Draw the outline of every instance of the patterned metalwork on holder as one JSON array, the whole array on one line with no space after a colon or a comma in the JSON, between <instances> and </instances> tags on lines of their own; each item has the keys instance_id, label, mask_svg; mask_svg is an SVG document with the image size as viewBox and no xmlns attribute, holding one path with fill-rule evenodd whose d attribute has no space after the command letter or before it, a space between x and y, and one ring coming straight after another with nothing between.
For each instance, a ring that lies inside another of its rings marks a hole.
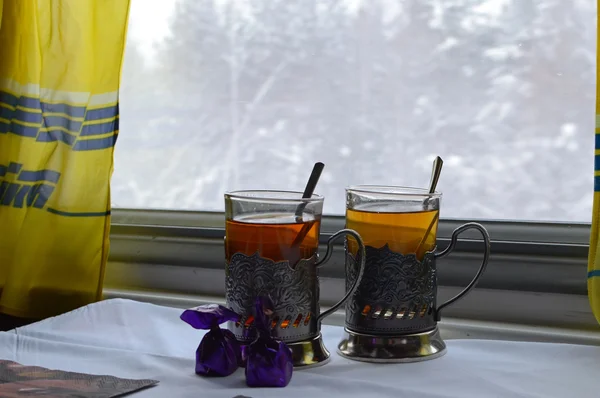
<instances>
[{"instance_id":1,"label":"patterned metalwork on holder","mask_svg":"<svg viewBox=\"0 0 600 398\"><path fill-rule=\"evenodd\" d=\"M237 323L229 322L228 327L240 341L250 341L254 338L253 315L255 300L257 296L269 296L273 302L275 311L273 319L273 337L286 342L294 342L310 339L319 335L317 320L319 313L319 294L317 269L315 265L317 261L316 255L299 261L295 268L290 267L289 261L276 262L259 256L258 252L251 256L240 253L234 254L226 267L226 293L227 305L234 311L242 315L241 321Z\"/></svg>"},{"instance_id":2,"label":"patterned metalwork on holder","mask_svg":"<svg viewBox=\"0 0 600 398\"><path fill-rule=\"evenodd\" d=\"M420 262L414 254L403 255L390 250L387 244L379 249L366 245L366 265L364 275L355 294L346 304L346 328L352 331L373 334L392 335L423 332L435 328L436 294L437 289L436 274L436 255L428 251ZM358 271L358 259L347 249L346 270L346 290L355 282Z\"/></svg>"}]
</instances>

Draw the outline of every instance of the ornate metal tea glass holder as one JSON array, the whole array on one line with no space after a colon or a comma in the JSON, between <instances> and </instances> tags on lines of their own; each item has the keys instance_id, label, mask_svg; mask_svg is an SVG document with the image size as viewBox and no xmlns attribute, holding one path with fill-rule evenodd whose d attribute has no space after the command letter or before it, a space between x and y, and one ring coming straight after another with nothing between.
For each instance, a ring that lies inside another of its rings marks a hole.
<instances>
[{"instance_id":1,"label":"ornate metal tea glass holder","mask_svg":"<svg viewBox=\"0 0 600 398\"><path fill-rule=\"evenodd\" d=\"M330 353L324 345L320 331L322 320L335 311L355 292L364 272L365 259L364 255L355 263L355 273L353 282L347 283L347 292L341 300L325 312L320 313L319 300L319 285L318 268L329 260L333 251L333 241L344 235L350 235L359 243L359 253L364 253L365 249L359 234L352 230L344 229L333 235L328 241L326 255L319 261L316 255L302 260L292 269L288 261L277 262L261 257L259 253L249 256L239 253L234 254L226 266L226 290L227 306L242 316L239 322L229 322L228 327L240 342L248 344L256 337L253 324L254 316L254 304L257 296L270 296L275 308L272 324L272 336L288 344L292 352L294 367L310 367L324 364L330 359Z\"/></svg>"},{"instance_id":2,"label":"ornate metal tea glass holder","mask_svg":"<svg viewBox=\"0 0 600 398\"><path fill-rule=\"evenodd\" d=\"M467 223L454 230L449 246L440 253L427 252L420 262L414 254L404 255L391 251L387 245L380 248L366 247L366 267L362 280L346 306L346 316L344 337L338 346L339 354L350 359L368 362L412 362L436 358L446 353L446 346L440 335L437 324L440 319L442 310L466 295L476 284L483 273L488 262L490 250L490 240L486 229L478 223ZM461 293L437 307L437 275L436 260L450 254L456 246L458 235L469 229L476 229L482 234L485 245L483 261L474 278ZM347 251L346 256L346 280L347 288L355 286L359 274L358 263L359 259Z\"/></svg>"}]
</instances>

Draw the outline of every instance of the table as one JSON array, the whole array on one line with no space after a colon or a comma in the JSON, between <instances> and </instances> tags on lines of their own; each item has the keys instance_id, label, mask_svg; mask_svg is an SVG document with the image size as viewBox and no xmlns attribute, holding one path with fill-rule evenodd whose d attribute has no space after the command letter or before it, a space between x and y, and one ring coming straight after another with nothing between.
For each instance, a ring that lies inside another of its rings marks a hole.
<instances>
[{"instance_id":1,"label":"table","mask_svg":"<svg viewBox=\"0 0 600 398\"><path fill-rule=\"evenodd\" d=\"M0 333L0 358L50 368L129 378L147 378L160 380L159 386L132 394L135 398L154 397L223 397L230 398L240 395L251 397L409 397L413 398L522 397L532 398L567 397L600 397L600 347L561 344L468 340L448 340L448 354L435 360L409 364L367 364L343 359L334 352L342 331L341 327L323 326L324 341L332 353L332 361L324 366L295 372L289 386L284 389L250 389L245 386L243 368L227 378L203 378L194 374L194 354L203 333L178 320L182 310L127 300L115 299L92 304L69 313L8 332Z\"/></svg>"}]
</instances>

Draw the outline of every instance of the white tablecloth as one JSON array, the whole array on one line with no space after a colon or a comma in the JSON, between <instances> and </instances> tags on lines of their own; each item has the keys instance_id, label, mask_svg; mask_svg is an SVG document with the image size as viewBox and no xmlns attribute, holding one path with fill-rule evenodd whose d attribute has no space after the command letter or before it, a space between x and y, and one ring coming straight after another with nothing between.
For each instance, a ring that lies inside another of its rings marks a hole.
<instances>
[{"instance_id":1,"label":"white tablecloth","mask_svg":"<svg viewBox=\"0 0 600 398\"><path fill-rule=\"evenodd\" d=\"M566 397L571 398L600 397L600 347L539 343L527 343L473 340L447 340L448 354L438 359L419 363L378 365L361 363L344 359L334 353L342 328L325 326L323 330L325 341L333 356L331 363L321 367L295 372L289 386L284 389L250 389L245 386L243 369L226 378L205 378L194 375L194 353L203 334L178 319L182 310L125 300L108 300L10 332L0 333L0 359L8 359L29 365L96 374L109 374L119 377L161 380L158 386L135 393L133 397L222 397L231 398L237 395L253 397L392 397L396 398L501 397Z\"/></svg>"}]
</instances>

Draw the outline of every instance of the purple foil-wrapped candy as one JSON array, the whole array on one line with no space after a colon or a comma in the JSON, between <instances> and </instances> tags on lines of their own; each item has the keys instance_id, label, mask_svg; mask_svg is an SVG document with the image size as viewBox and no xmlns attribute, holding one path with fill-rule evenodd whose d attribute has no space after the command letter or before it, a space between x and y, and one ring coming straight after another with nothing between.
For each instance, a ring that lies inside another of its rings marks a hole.
<instances>
[{"instance_id":1,"label":"purple foil-wrapped candy","mask_svg":"<svg viewBox=\"0 0 600 398\"><path fill-rule=\"evenodd\" d=\"M197 374L209 376L227 376L235 372L241 360L241 349L233 333L228 330L219 328L219 324L229 321L239 321L239 315L225 307L214 304L209 304L186 310L181 315L181 319L196 329L209 329L198 346L196 353L196 365L195 370Z\"/></svg>"},{"instance_id":2,"label":"purple foil-wrapped candy","mask_svg":"<svg viewBox=\"0 0 600 398\"><path fill-rule=\"evenodd\" d=\"M283 387L287 386L291 379L293 371L293 367L291 351L286 344L271 337L271 318L273 314L273 305L271 300L266 297L259 297L256 301L256 306L255 325L257 332L257 339L248 346L248 355L245 372L246 376L246 382L249 387Z\"/></svg>"},{"instance_id":3,"label":"purple foil-wrapped candy","mask_svg":"<svg viewBox=\"0 0 600 398\"><path fill-rule=\"evenodd\" d=\"M197 329L207 330L211 328L215 322L218 326L219 325L227 321L238 321L240 317L237 313L223 306L215 304L208 304L185 310L180 317L180 319Z\"/></svg>"}]
</instances>

